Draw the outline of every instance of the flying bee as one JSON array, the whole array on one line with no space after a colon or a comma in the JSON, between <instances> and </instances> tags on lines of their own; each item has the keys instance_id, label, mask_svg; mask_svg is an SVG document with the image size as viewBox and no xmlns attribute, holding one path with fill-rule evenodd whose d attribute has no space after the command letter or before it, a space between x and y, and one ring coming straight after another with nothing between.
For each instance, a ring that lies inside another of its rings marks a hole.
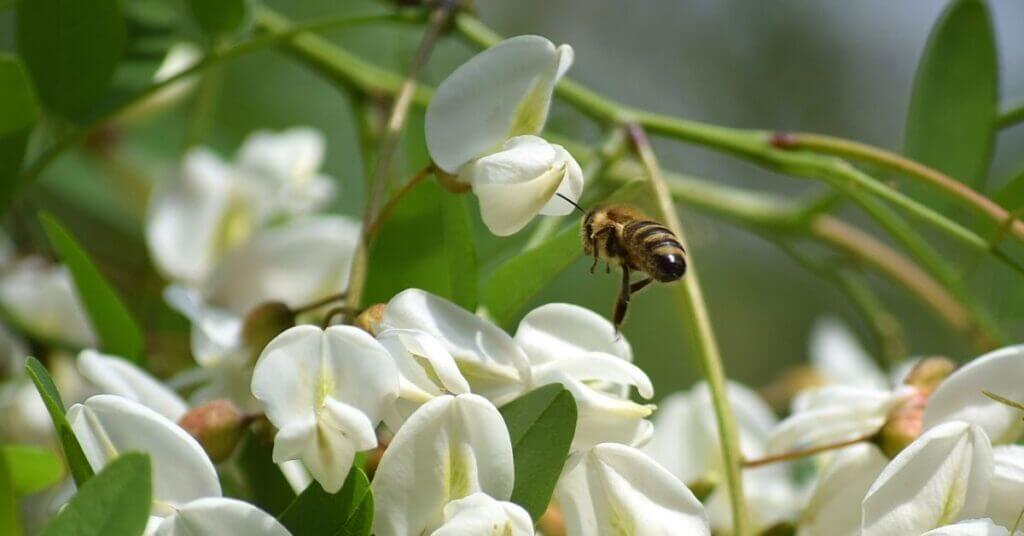
<instances>
[{"instance_id":1,"label":"flying bee","mask_svg":"<svg viewBox=\"0 0 1024 536\"><path fill-rule=\"evenodd\" d=\"M687 266L685 249L673 232L659 222L647 218L642 212L628 205L613 204L598 207L585 212L577 206L584 215L581 233L584 251L589 256L593 256L594 262L589 270L593 273L600 259L619 266L622 273L621 285L614 310L614 324L617 331L625 319L631 297L655 281L667 283L679 280L685 274ZM631 282L631 274L634 270L648 276L635 282Z\"/></svg>"}]
</instances>

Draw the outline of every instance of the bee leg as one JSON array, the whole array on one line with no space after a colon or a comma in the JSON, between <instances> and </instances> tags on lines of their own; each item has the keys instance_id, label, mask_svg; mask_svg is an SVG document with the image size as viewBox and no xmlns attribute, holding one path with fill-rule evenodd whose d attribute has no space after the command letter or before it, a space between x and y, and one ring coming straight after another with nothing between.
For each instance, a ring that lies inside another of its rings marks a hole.
<instances>
[{"instance_id":1,"label":"bee leg","mask_svg":"<svg viewBox=\"0 0 1024 536\"><path fill-rule=\"evenodd\" d=\"M610 261L606 261L606 274L609 274L611 270L610 267Z\"/></svg>"},{"instance_id":2,"label":"bee leg","mask_svg":"<svg viewBox=\"0 0 1024 536\"><path fill-rule=\"evenodd\" d=\"M590 273L593 274L597 265L599 261L599 257L596 251L595 251L593 264L590 268Z\"/></svg>"},{"instance_id":3,"label":"bee leg","mask_svg":"<svg viewBox=\"0 0 1024 536\"><path fill-rule=\"evenodd\" d=\"M625 318L630 299L631 289L629 268L623 264L622 269L622 284L619 291L614 313L614 324L616 336L619 337L619 329Z\"/></svg>"},{"instance_id":4,"label":"bee leg","mask_svg":"<svg viewBox=\"0 0 1024 536\"><path fill-rule=\"evenodd\" d=\"M653 282L653 278L646 278L630 285L630 294L632 295L636 294L647 287L651 283Z\"/></svg>"}]
</instances>

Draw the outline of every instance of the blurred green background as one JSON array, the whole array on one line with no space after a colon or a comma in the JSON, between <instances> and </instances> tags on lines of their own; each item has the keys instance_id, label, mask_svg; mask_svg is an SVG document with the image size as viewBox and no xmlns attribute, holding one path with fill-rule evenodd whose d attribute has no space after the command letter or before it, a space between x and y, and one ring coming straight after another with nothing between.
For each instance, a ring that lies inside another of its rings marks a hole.
<instances>
[{"instance_id":1,"label":"blurred green background","mask_svg":"<svg viewBox=\"0 0 1024 536\"><path fill-rule=\"evenodd\" d=\"M915 68L929 31L946 2L939 0L850 2L794 0L651 0L631 3L618 0L476 0L480 18L503 35L534 33L574 46L577 59L570 76L621 101L655 111L728 126L822 132L899 150ZM47 249L31 214L39 208L51 209L68 222L126 297L168 356L187 327L160 304L162 283L147 261L141 230L145 193L130 188L126 174L157 182L169 176L181 155L195 106L192 99L123 132L115 163L72 152L51 168L8 217L7 227L23 249ZM807 335L814 319L826 313L842 316L871 345L863 322L841 293L785 256L774 245L746 231L681 206L693 258L699 268L729 377L757 386L771 382L788 365L806 360ZM358 216L364 203L363 173L349 101L326 81L282 54L270 51L243 57L222 69L223 84L202 141L229 156L252 129L309 125L324 131L329 142L325 171L341 183L336 210ZM700 376L665 288L655 288L634 299L625 333L661 397L696 381ZM795 197L822 189L818 183L773 174L732 158L673 142L656 143L663 166L729 184ZM883 298L904 324L911 354L944 354L965 359L972 351L931 314L890 283L872 280ZM1022 285L990 260L977 261L939 242L958 262L972 289L996 312L1012 341L1024 334L1024 305L1006 302L1007 288ZM330 39L383 66L404 71L421 32L410 26L375 26L328 33ZM990 1L998 39L1002 96L1024 98L1024 4L1016 0ZM574 302L609 316L617 287L618 275L588 274L588 261L579 261L548 287L534 305L554 301ZM988 184L993 189L1024 169L1024 126L1002 131ZM291 0L267 3L298 21L379 7L378 1ZM472 204L480 262L485 274L517 249L526 235L505 239L487 235ZM474 51L453 37L442 42L425 70L424 81L434 86ZM557 103L547 126L550 131L597 143L601 132L583 116ZM413 117L404 145L401 181L425 164L420 118ZM12 11L0 11L0 50L13 49ZM859 224L865 222L853 211L843 213Z\"/></svg>"}]
</instances>

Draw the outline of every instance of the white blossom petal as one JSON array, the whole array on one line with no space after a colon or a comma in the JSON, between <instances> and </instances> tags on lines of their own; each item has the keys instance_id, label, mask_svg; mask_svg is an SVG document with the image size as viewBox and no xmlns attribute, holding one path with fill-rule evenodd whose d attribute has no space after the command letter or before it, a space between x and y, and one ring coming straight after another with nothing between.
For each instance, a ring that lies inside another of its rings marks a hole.
<instances>
[{"instance_id":1,"label":"white blossom petal","mask_svg":"<svg viewBox=\"0 0 1024 536\"><path fill-rule=\"evenodd\" d=\"M522 507L508 501L498 501L483 493L475 493L465 498L452 501L444 507L444 524L433 532L430 536L530 536L534 535L533 522L529 515Z\"/></svg>"},{"instance_id":2,"label":"white blossom petal","mask_svg":"<svg viewBox=\"0 0 1024 536\"><path fill-rule=\"evenodd\" d=\"M633 361L632 348L625 338L617 334L612 323L600 315L588 309L575 305L564 303L554 303L541 306L527 313L520 322L514 337L515 342L524 350L532 365L538 365L576 354L591 352L601 352L613 355L628 361Z\"/></svg>"},{"instance_id":3,"label":"white blossom petal","mask_svg":"<svg viewBox=\"0 0 1024 536\"><path fill-rule=\"evenodd\" d=\"M993 447L994 469L991 491L986 511L986 515L999 524L1009 527L1014 525L1021 510L1024 505L1024 446L1016 445L1005 445Z\"/></svg>"},{"instance_id":4,"label":"white blossom petal","mask_svg":"<svg viewBox=\"0 0 1024 536\"><path fill-rule=\"evenodd\" d=\"M556 489L556 496L563 510L568 534L605 536L628 534L639 536L672 534L709 535L710 531L703 507L690 490L671 474L641 452L631 447L617 444L602 444L570 456Z\"/></svg>"},{"instance_id":5,"label":"white blossom petal","mask_svg":"<svg viewBox=\"0 0 1024 536\"><path fill-rule=\"evenodd\" d=\"M923 534L920 536L1009 536L1009 530L1001 526L996 525L989 519L974 519L934 529ZM1016 535L1024 534L1017 530Z\"/></svg>"},{"instance_id":6,"label":"white blossom petal","mask_svg":"<svg viewBox=\"0 0 1024 536\"><path fill-rule=\"evenodd\" d=\"M75 290L68 270L64 266L48 264L38 257L30 257L17 262L0 273L0 305L20 330L45 340L57 341L80 347L95 346L97 339Z\"/></svg>"},{"instance_id":7,"label":"white blossom petal","mask_svg":"<svg viewBox=\"0 0 1024 536\"><path fill-rule=\"evenodd\" d=\"M800 522L804 536L857 536L861 529L861 504L867 492L889 461L874 444L860 443L838 451L821 472Z\"/></svg>"},{"instance_id":8,"label":"white blossom petal","mask_svg":"<svg viewBox=\"0 0 1024 536\"><path fill-rule=\"evenodd\" d=\"M303 325L291 328L273 339L264 350L255 367L252 382L252 393L263 404L268 418L279 430L275 442L273 458L278 463L297 458L302 460L312 475L331 494L340 489L349 470L355 453L375 447L377 443L374 429L385 409L397 396L399 388L397 371L386 349L368 334L352 326L333 326L324 331L316 326Z\"/></svg>"},{"instance_id":9,"label":"white blossom petal","mask_svg":"<svg viewBox=\"0 0 1024 536\"><path fill-rule=\"evenodd\" d=\"M326 143L322 134L317 130L306 127L297 127L278 132L262 130L250 134L239 150L237 158L237 172L243 176L243 180L254 182L253 187L262 190L275 207L267 209L273 212L282 211L289 214L298 214L319 209L334 196L335 183L332 179L317 174L324 157Z\"/></svg>"},{"instance_id":10,"label":"white blossom petal","mask_svg":"<svg viewBox=\"0 0 1024 536\"><path fill-rule=\"evenodd\" d=\"M72 406L66 416L92 468L98 471L123 452L140 451L150 455L153 471L153 512L157 515L167 515L174 508L203 497L220 497L221 490L216 470L198 442L180 427L154 411L136 402L114 395L101 394L91 397L83 403Z\"/></svg>"},{"instance_id":11,"label":"white blossom petal","mask_svg":"<svg viewBox=\"0 0 1024 536\"><path fill-rule=\"evenodd\" d=\"M450 502L480 492L499 500L508 500L512 493L514 475L512 447L504 421L495 407L485 399L473 394L436 397L419 408L398 431L382 457L372 484L376 509L373 532L378 536L389 536L428 533L442 524L444 507Z\"/></svg>"},{"instance_id":12,"label":"white blossom petal","mask_svg":"<svg viewBox=\"0 0 1024 536\"><path fill-rule=\"evenodd\" d=\"M989 399L982 391L988 391L1013 400L1024 401L1024 344L1002 348L975 359L956 371L940 384L930 398L924 414L924 428L928 429L943 423L958 420L966 421L980 426L995 444L1014 442L1024 431L1024 425L1020 411Z\"/></svg>"},{"instance_id":13,"label":"white blossom petal","mask_svg":"<svg viewBox=\"0 0 1024 536\"><path fill-rule=\"evenodd\" d=\"M442 298L419 289L410 289L400 293L391 299L385 310L381 328L413 329L425 332L441 342L455 360L473 392L490 399L495 405L501 405L521 395L529 383L530 369L527 357L509 335L493 323L473 314Z\"/></svg>"},{"instance_id":14,"label":"white blossom petal","mask_svg":"<svg viewBox=\"0 0 1024 536\"><path fill-rule=\"evenodd\" d=\"M988 500L993 472L993 456L989 439L980 427L959 420L933 427L901 452L887 465L868 491L863 503L862 536L877 536L917 534L961 520L977 518L983 515Z\"/></svg>"},{"instance_id":15,"label":"white blossom petal","mask_svg":"<svg viewBox=\"0 0 1024 536\"><path fill-rule=\"evenodd\" d=\"M170 389L138 367L122 358L104 355L92 350L83 350L77 357L78 369L82 376L99 388L101 392L121 396L142 404L174 422L178 421L189 410L183 399Z\"/></svg>"},{"instance_id":16,"label":"white blossom petal","mask_svg":"<svg viewBox=\"0 0 1024 536\"><path fill-rule=\"evenodd\" d=\"M809 355L815 371L824 376L829 383L858 387L880 389L889 389L889 383L886 377L850 331L848 327L835 317L824 317L815 322L810 339Z\"/></svg>"},{"instance_id":17,"label":"white blossom petal","mask_svg":"<svg viewBox=\"0 0 1024 536\"><path fill-rule=\"evenodd\" d=\"M537 36L518 36L504 41L478 54L455 70L438 88L426 111L425 123L426 143L433 161L444 171L455 173L466 163L497 148L508 138L519 135L539 133L546 119L555 82L571 65L573 57L572 49L566 45L557 47L545 38Z\"/></svg>"},{"instance_id":18,"label":"white blossom petal","mask_svg":"<svg viewBox=\"0 0 1024 536\"><path fill-rule=\"evenodd\" d=\"M170 515L163 519L152 534L158 536L242 535L247 536L290 536L289 531L272 516L253 505L236 499L212 497L192 501L178 508Z\"/></svg>"},{"instance_id":19,"label":"white blossom petal","mask_svg":"<svg viewBox=\"0 0 1024 536\"><path fill-rule=\"evenodd\" d=\"M242 345L241 334L243 322L239 316L206 304L198 292L179 285L171 285L164 290L164 298L168 305L183 315L192 323L191 336L191 347L193 355L199 365L205 367L211 367L227 359L248 357L247 352L239 352Z\"/></svg>"}]
</instances>

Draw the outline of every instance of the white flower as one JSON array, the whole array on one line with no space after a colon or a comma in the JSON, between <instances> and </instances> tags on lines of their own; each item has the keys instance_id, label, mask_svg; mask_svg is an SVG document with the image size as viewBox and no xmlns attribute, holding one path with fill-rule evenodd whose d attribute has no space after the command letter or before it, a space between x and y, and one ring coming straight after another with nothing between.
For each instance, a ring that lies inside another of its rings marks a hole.
<instances>
[{"instance_id":1,"label":"white flower","mask_svg":"<svg viewBox=\"0 0 1024 536\"><path fill-rule=\"evenodd\" d=\"M389 301L385 310L381 326L383 330L392 328L418 330L426 333L441 343L454 359L473 392L489 399L496 405L502 405L522 394L529 384L530 368L526 355L507 333L493 323L473 314L442 298L419 289L409 289L398 294Z\"/></svg>"},{"instance_id":2,"label":"white flower","mask_svg":"<svg viewBox=\"0 0 1024 536\"><path fill-rule=\"evenodd\" d=\"M986 518L963 521L958 523L937 528L920 535L922 536L1010 536L1009 530L992 522L992 520ZM1016 536L1024 533L1018 531L1013 534Z\"/></svg>"},{"instance_id":3,"label":"white flower","mask_svg":"<svg viewBox=\"0 0 1024 536\"><path fill-rule=\"evenodd\" d=\"M562 146L551 144L537 136L524 135L512 138L505 142L497 152L479 158L462 167L459 176L460 181L470 185L479 200L482 219L492 233L499 236L506 236L519 232L535 215L566 215L574 209L573 205L563 199L553 197L557 192L574 201L578 200L583 188L584 178L582 170L577 162Z\"/></svg>"},{"instance_id":4,"label":"white flower","mask_svg":"<svg viewBox=\"0 0 1024 536\"><path fill-rule=\"evenodd\" d=\"M623 445L609 443L598 445L589 450L573 454L567 462L556 488L556 497L563 510L568 535L602 535L629 534L638 536L675 534L698 535L709 535L710 531L703 507L690 490L667 471L637 449Z\"/></svg>"},{"instance_id":5,"label":"white flower","mask_svg":"<svg viewBox=\"0 0 1024 536\"><path fill-rule=\"evenodd\" d=\"M555 46L545 38L537 36L518 36L504 41L476 55L453 72L438 88L426 111L425 125L427 146L434 162L444 171L454 174L464 165L474 159L494 151L508 139L519 135L539 133L546 119L554 85L573 63L573 50L567 45Z\"/></svg>"},{"instance_id":6,"label":"white flower","mask_svg":"<svg viewBox=\"0 0 1024 536\"><path fill-rule=\"evenodd\" d=\"M809 346L810 359L815 371L822 375L828 383L875 389L886 389L890 387L888 379L877 366L845 324L835 317L827 316L816 321L812 330Z\"/></svg>"},{"instance_id":7,"label":"white flower","mask_svg":"<svg viewBox=\"0 0 1024 536\"><path fill-rule=\"evenodd\" d=\"M538 365L550 362L569 355L592 352L604 352L618 357L626 361L634 361L631 347L627 340L616 332L612 324L602 316L588 309L575 305L563 303L552 303L535 308L523 317L518 326L514 339L526 353L532 365Z\"/></svg>"},{"instance_id":8,"label":"white flower","mask_svg":"<svg viewBox=\"0 0 1024 536\"><path fill-rule=\"evenodd\" d=\"M473 394L447 395L434 398L419 408L398 431L382 457L372 484L376 508L373 533L379 536L388 536L429 533L445 521L444 509L450 502L482 492L499 501L508 500L512 492L514 475L512 447L504 421L495 407L485 399Z\"/></svg>"},{"instance_id":9,"label":"white flower","mask_svg":"<svg viewBox=\"0 0 1024 536\"><path fill-rule=\"evenodd\" d=\"M92 468L98 471L123 452L139 451L147 453L151 459L153 471L153 515L164 516L171 514L173 510L195 499L220 496L221 490L216 470L198 442L182 429L156 412L138 403L119 396L102 394L91 397L83 403L72 406L66 416Z\"/></svg>"},{"instance_id":10,"label":"white flower","mask_svg":"<svg viewBox=\"0 0 1024 536\"><path fill-rule=\"evenodd\" d=\"M259 231L244 244L228 253L204 282L200 290L210 303L240 315L260 303L275 300L295 307L345 290L359 235L359 225L347 218L336 216L310 216Z\"/></svg>"},{"instance_id":11,"label":"white flower","mask_svg":"<svg viewBox=\"0 0 1024 536\"><path fill-rule=\"evenodd\" d=\"M483 493L475 493L465 498L452 501L444 507L444 524L433 532L430 536L530 536L534 535L533 522L528 513L518 505L504 501L498 501Z\"/></svg>"},{"instance_id":12,"label":"white flower","mask_svg":"<svg viewBox=\"0 0 1024 536\"><path fill-rule=\"evenodd\" d=\"M989 353L975 359L956 371L942 382L929 399L924 416L924 426L926 430L942 423L959 420L966 421L980 426L994 444L1013 443L1024 431L1020 411L989 399L982 391L988 391L1013 400L1024 400L1024 345L1006 347Z\"/></svg>"},{"instance_id":13,"label":"white flower","mask_svg":"<svg viewBox=\"0 0 1024 536\"><path fill-rule=\"evenodd\" d=\"M399 389L397 371L385 348L365 332L350 326L333 326L325 330L314 326L304 325L289 329L272 340L263 351L253 373L252 390L255 397L262 402L268 418L279 430L275 438L273 458L276 463L299 458L326 491L333 493L340 489L351 467L355 453L377 446L375 429L386 406L394 401Z\"/></svg>"},{"instance_id":14,"label":"white flower","mask_svg":"<svg viewBox=\"0 0 1024 536\"><path fill-rule=\"evenodd\" d=\"M195 88L198 79L197 75L193 74L173 82L133 105L117 116L117 121L123 123L130 123L145 119L175 104L187 96ZM194 44L187 42L179 42L170 46L163 60L153 75L153 83L160 83L180 74L198 63L202 58L202 50Z\"/></svg>"},{"instance_id":15,"label":"white flower","mask_svg":"<svg viewBox=\"0 0 1024 536\"><path fill-rule=\"evenodd\" d=\"M860 443L837 451L821 472L800 521L801 533L806 536L855 536L860 533L862 517L861 504L868 490L889 461L875 445L868 443Z\"/></svg>"},{"instance_id":16,"label":"white flower","mask_svg":"<svg viewBox=\"0 0 1024 536\"><path fill-rule=\"evenodd\" d=\"M830 385L804 394L794 402L794 412L777 426L767 444L767 454L777 454L800 448L807 448L844 441L876 432L884 425L891 410L912 396L916 389L905 386L892 391L839 385Z\"/></svg>"},{"instance_id":17,"label":"white flower","mask_svg":"<svg viewBox=\"0 0 1024 536\"><path fill-rule=\"evenodd\" d=\"M984 514L989 495L993 471L993 456L989 439L979 426L960 421L953 421L932 428L898 454L884 469L868 491L863 501L862 536L876 536L917 534L961 520L977 518Z\"/></svg>"},{"instance_id":18,"label":"white flower","mask_svg":"<svg viewBox=\"0 0 1024 536\"><path fill-rule=\"evenodd\" d=\"M146 536L242 535L247 536L289 536L290 532L272 516L251 504L235 499L216 497L210 497L192 501L175 509L172 513L163 519L151 520L151 527L147 527Z\"/></svg>"},{"instance_id":19,"label":"white flower","mask_svg":"<svg viewBox=\"0 0 1024 536\"><path fill-rule=\"evenodd\" d=\"M1014 525L1024 503L1024 446L1016 445L1005 445L993 447L994 469L991 492L985 514L997 523L1009 527Z\"/></svg>"},{"instance_id":20,"label":"white flower","mask_svg":"<svg viewBox=\"0 0 1024 536\"><path fill-rule=\"evenodd\" d=\"M583 189L583 174L578 164L565 149L537 137L546 119L555 83L571 65L574 53L568 45L557 46L539 36L518 36L504 41L482 52L458 68L440 85L426 112L426 142L433 161L440 169L472 187L480 202L483 221L493 233L504 236L517 232L537 214L565 215L574 208L562 199L552 199L556 192L576 201Z\"/></svg>"},{"instance_id":21,"label":"white flower","mask_svg":"<svg viewBox=\"0 0 1024 536\"><path fill-rule=\"evenodd\" d=\"M188 409L181 397L144 371L123 358L101 354L93 350L84 350L78 354L77 363L78 369L82 376L97 387L103 393L117 395L140 403L176 423Z\"/></svg>"},{"instance_id":22,"label":"white flower","mask_svg":"<svg viewBox=\"0 0 1024 536\"><path fill-rule=\"evenodd\" d=\"M388 351L394 360L400 376L400 388L398 400L384 416L384 421L392 431L397 431L401 425L419 406L435 397L447 394L464 394L470 392L469 384L462 375L454 359L444 346L432 336L422 331L401 329L387 329L379 334L377 339Z\"/></svg>"},{"instance_id":23,"label":"white flower","mask_svg":"<svg viewBox=\"0 0 1024 536\"><path fill-rule=\"evenodd\" d=\"M96 346L96 337L74 288L69 272L62 266L49 264L38 258L32 257L17 261L0 272L0 305L19 329L31 335L47 340L57 341L79 347Z\"/></svg>"},{"instance_id":24,"label":"white flower","mask_svg":"<svg viewBox=\"0 0 1024 536\"><path fill-rule=\"evenodd\" d=\"M206 148L196 148L189 151L177 176L158 185L150 201L146 229L147 244L158 268L171 279L196 284L208 274L221 256L239 245L272 218L315 210L333 195L333 182L316 174L323 156L323 140L319 133L310 129L298 128L276 134L263 131L254 133L240 149L237 164L231 165Z\"/></svg>"}]
</instances>

